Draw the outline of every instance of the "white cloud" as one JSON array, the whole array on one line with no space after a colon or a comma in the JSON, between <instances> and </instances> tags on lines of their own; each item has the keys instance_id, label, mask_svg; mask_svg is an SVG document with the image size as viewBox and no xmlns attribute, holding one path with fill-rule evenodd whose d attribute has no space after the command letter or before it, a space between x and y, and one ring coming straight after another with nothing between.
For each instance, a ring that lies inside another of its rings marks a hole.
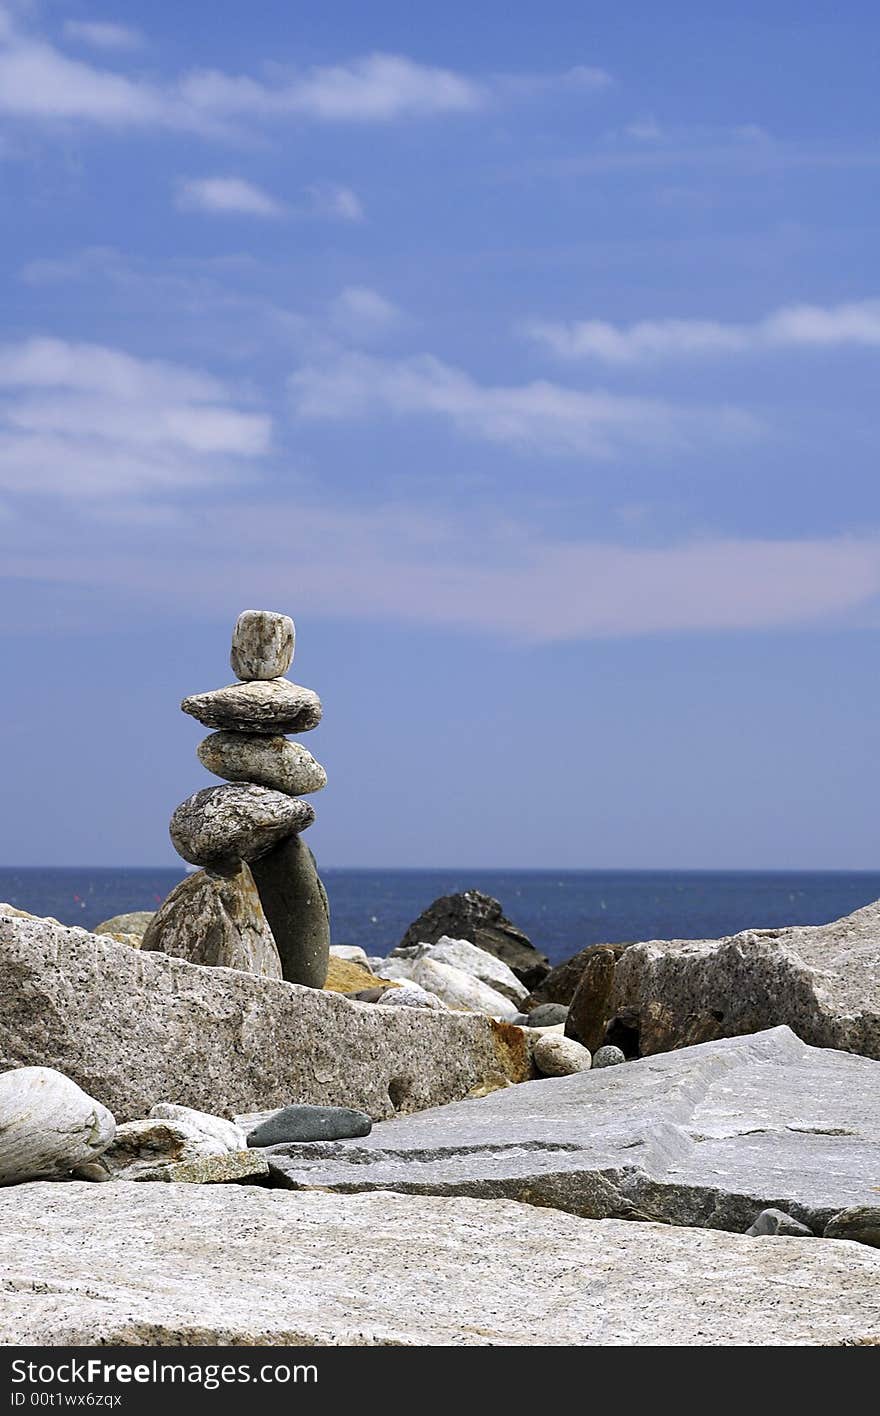
<instances>
[{"instance_id":1,"label":"white cloud","mask_svg":"<svg viewBox=\"0 0 880 1416\"><path fill-rule=\"evenodd\" d=\"M363 286L350 286L344 288L330 304L330 318L332 326L346 337L354 340L374 338L385 334L400 324L402 317L401 311L391 302L371 288Z\"/></svg>"},{"instance_id":2,"label":"white cloud","mask_svg":"<svg viewBox=\"0 0 880 1416\"><path fill-rule=\"evenodd\" d=\"M309 189L309 195L312 214L355 223L363 221L365 213L363 205L359 197L351 188L341 185L328 183L316 185Z\"/></svg>"},{"instance_id":3,"label":"white cloud","mask_svg":"<svg viewBox=\"0 0 880 1416\"><path fill-rule=\"evenodd\" d=\"M755 323L729 323L707 320L675 319L639 322L625 327L598 320L563 323L532 321L523 326L523 334L565 360L590 358L612 365L628 365L636 363L697 356L745 353L777 348L849 346L880 347L880 300L867 300L828 307L805 304L780 308Z\"/></svg>"},{"instance_id":4,"label":"white cloud","mask_svg":"<svg viewBox=\"0 0 880 1416\"><path fill-rule=\"evenodd\" d=\"M284 214L284 206L263 189L244 179L229 176L183 180L179 183L177 203L181 209L218 214L241 214L269 218L279 217Z\"/></svg>"},{"instance_id":5,"label":"white cloud","mask_svg":"<svg viewBox=\"0 0 880 1416\"><path fill-rule=\"evenodd\" d=\"M119 23L69 20L64 25L64 34L75 42L79 42L102 50L113 51L131 51L144 47L144 36L136 29Z\"/></svg>"},{"instance_id":6,"label":"white cloud","mask_svg":"<svg viewBox=\"0 0 880 1416\"><path fill-rule=\"evenodd\" d=\"M234 407L224 384L210 376L178 365L135 358L118 350L48 338L34 338L18 344L0 346L0 486L6 493L59 495L68 497L133 496L205 484L236 476L242 461L262 456L269 448L271 425L264 415Z\"/></svg>"},{"instance_id":7,"label":"white cloud","mask_svg":"<svg viewBox=\"0 0 880 1416\"><path fill-rule=\"evenodd\" d=\"M427 355L403 360L385 360L352 352L327 363L300 368L290 380L295 412L302 418L334 421L379 415L444 417L464 434L490 442L547 453L608 457L625 447L683 448L695 440L750 436L758 427L748 415L732 408L690 409L656 399L625 397L600 390L582 391L543 380L517 386L481 385L464 372Z\"/></svg>"}]
</instances>

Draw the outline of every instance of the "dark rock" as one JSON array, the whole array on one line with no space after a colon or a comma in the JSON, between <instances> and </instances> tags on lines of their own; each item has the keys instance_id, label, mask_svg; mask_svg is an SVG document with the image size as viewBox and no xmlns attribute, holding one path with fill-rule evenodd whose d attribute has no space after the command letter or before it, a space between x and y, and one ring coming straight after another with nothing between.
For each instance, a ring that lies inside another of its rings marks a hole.
<instances>
[{"instance_id":1,"label":"dark rock","mask_svg":"<svg viewBox=\"0 0 880 1416\"><path fill-rule=\"evenodd\" d=\"M851 1240L880 1249L880 1206L859 1206L846 1209L835 1215L824 1228L823 1237L827 1238Z\"/></svg>"},{"instance_id":2,"label":"dark rock","mask_svg":"<svg viewBox=\"0 0 880 1416\"><path fill-rule=\"evenodd\" d=\"M565 1034L575 1039L591 1052L597 1051L604 1041L610 999L617 959L613 950L601 948L591 952L568 1010L565 1026Z\"/></svg>"},{"instance_id":3,"label":"dark rock","mask_svg":"<svg viewBox=\"0 0 880 1416\"><path fill-rule=\"evenodd\" d=\"M813 1237L813 1232L808 1227L778 1208L771 1207L762 1210L755 1221L745 1232L749 1237L770 1236L797 1237Z\"/></svg>"},{"instance_id":4,"label":"dark rock","mask_svg":"<svg viewBox=\"0 0 880 1416\"><path fill-rule=\"evenodd\" d=\"M524 1015L525 1025L533 1027L542 1027L553 1026L565 1023L568 1013L568 1007L557 1003L538 1004L530 1013Z\"/></svg>"},{"instance_id":5,"label":"dark rock","mask_svg":"<svg viewBox=\"0 0 880 1416\"><path fill-rule=\"evenodd\" d=\"M421 944L435 944L443 937L466 940L504 961L527 987L534 988L549 971L549 961L531 943L526 935L504 916L500 902L476 890L437 898L408 929L399 948L404 949Z\"/></svg>"},{"instance_id":6,"label":"dark rock","mask_svg":"<svg viewBox=\"0 0 880 1416\"><path fill-rule=\"evenodd\" d=\"M253 878L247 866L243 864L238 869L230 868L229 872L200 871L186 877L169 895L150 921L141 943L141 953L158 952L204 966L235 969L270 978L282 978L281 963L269 925L262 909Z\"/></svg>"},{"instance_id":7,"label":"dark rock","mask_svg":"<svg viewBox=\"0 0 880 1416\"><path fill-rule=\"evenodd\" d=\"M618 959L631 944L625 943L608 944L598 943L586 947L567 960L551 969L544 979L533 989L524 1005L528 1011L541 1004L556 1004L569 1005L591 954L600 948L611 949Z\"/></svg>"},{"instance_id":8,"label":"dark rock","mask_svg":"<svg viewBox=\"0 0 880 1416\"><path fill-rule=\"evenodd\" d=\"M248 1147L269 1147L277 1144L336 1140L369 1135L372 1128L371 1117L360 1111L343 1107L304 1105L290 1105L281 1109L249 1131L247 1141Z\"/></svg>"},{"instance_id":9,"label":"dark rock","mask_svg":"<svg viewBox=\"0 0 880 1416\"><path fill-rule=\"evenodd\" d=\"M252 864L252 871L263 910L269 923L281 961L283 977L289 982L323 989L328 974L330 938L329 903L322 883L317 873L314 856L298 836L291 836Z\"/></svg>"}]
</instances>

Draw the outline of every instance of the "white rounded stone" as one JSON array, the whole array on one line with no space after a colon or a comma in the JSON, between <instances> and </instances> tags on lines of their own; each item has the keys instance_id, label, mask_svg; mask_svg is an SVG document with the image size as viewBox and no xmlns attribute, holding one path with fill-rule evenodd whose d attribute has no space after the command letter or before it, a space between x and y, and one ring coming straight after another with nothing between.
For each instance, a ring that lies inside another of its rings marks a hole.
<instances>
[{"instance_id":1,"label":"white rounded stone","mask_svg":"<svg viewBox=\"0 0 880 1416\"><path fill-rule=\"evenodd\" d=\"M295 644L295 626L291 617L276 612L257 610L245 610L239 616L233 632L230 660L233 671L240 680L247 681L275 679L286 673L293 659Z\"/></svg>"},{"instance_id":2,"label":"white rounded stone","mask_svg":"<svg viewBox=\"0 0 880 1416\"><path fill-rule=\"evenodd\" d=\"M117 1125L111 1112L61 1072L49 1067L20 1067L0 1074L0 1184L66 1175L78 1166L94 1161L113 1141Z\"/></svg>"},{"instance_id":3,"label":"white rounded stone","mask_svg":"<svg viewBox=\"0 0 880 1416\"><path fill-rule=\"evenodd\" d=\"M533 1045L532 1055L536 1068L546 1076L565 1076L590 1070L592 1061L590 1052L575 1040L559 1034L544 1034Z\"/></svg>"}]
</instances>

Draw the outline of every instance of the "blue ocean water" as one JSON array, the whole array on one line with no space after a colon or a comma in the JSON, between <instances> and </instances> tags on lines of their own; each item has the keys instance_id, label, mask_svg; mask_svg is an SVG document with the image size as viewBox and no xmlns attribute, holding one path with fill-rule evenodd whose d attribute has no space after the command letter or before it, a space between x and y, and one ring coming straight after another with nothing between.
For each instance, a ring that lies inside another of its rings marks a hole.
<instances>
[{"instance_id":1,"label":"blue ocean water","mask_svg":"<svg viewBox=\"0 0 880 1416\"><path fill-rule=\"evenodd\" d=\"M370 953L384 953L399 942L409 924L439 895L476 888L500 899L508 915L555 963L589 944L657 938L713 938L747 928L826 923L880 897L880 872L499 871L474 869L421 871L328 869L322 873L330 897L334 943L360 944ZM131 910L154 909L183 876L175 869L60 868L0 868L0 899L31 912L88 928L113 915Z\"/></svg>"}]
</instances>

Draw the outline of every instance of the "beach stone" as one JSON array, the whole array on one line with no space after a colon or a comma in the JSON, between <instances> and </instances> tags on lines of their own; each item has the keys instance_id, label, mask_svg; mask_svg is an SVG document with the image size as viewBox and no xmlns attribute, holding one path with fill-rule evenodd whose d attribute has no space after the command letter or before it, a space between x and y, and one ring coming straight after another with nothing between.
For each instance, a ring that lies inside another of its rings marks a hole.
<instances>
[{"instance_id":1,"label":"beach stone","mask_svg":"<svg viewBox=\"0 0 880 1416\"><path fill-rule=\"evenodd\" d=\"M365 967L369 967L368 957L364 949L359 946L339 945L330 945L330 956L342 961L360 964Z\"/></svg>"},{"instance_id":2,"label":"beach stone","mask_svg":"<svg viewBox=\"0 0 880 1416\"><path fill-rule=\"evenodd\" d=\"M592 1069L614 1066L623 1063L627 1060L622 1050L618 1047L607 1043L598 1049L593 1056Z\"/></svg>"},{"instance_id":3,"label":"beach stone","mask_svg":"<svg viewBox=\"0 0 880 1416\"><path fill-rule=\"evenodd\" d=\"M774 1208L767 1208L760 1213L755 1221L745 1232L749 1237L772 1236L795 1237L813 1237L812 1231L806 1226L794 1219L784 1211Z\"/></svg>"},{"instance_id":4,"label":"beach stone","mask_svg":"<svg viewBox=\"0 0 880 1416\"><path fill-rule=\"evenodd\" d=\"M574 993L591 955L598 949L610 949L618 959L630 945L626 943L605 944L598 943L586 947L573 956L550 970L537 986L533 988L527 1001L527 1009L543 1004L558 1004L567 1006L571 1003Z\"/></svg>"},{"instance_id":5,"label":"beach stone","mask_svg":"<svg viewBox=\"0 0 880 1416\"><path fill-rule=\"evenodd\" d=\"M610 1000L617 960L613 950L599 949L591 952L569 1006L565 1021L565 1033L578 1041L592 1053L601 1047L606 1033L606 1021L611 1013Z\"/></svg>"},{"instance_id":6,"label":"beach stone","mask_svg":"<svg viewBox=\"0 0 880 1416\"><path fill-rule=\"evenodd\" d=\"M5 1347L143 1347L180 1349L224 1346L268 1348L430 1348L477 1347L534 1349L536 1334L546 1348L853 1346L880 1340L880 1253L866 1246L805 1240L760 1245L742 1235L609 1220L602 1223L505 1201L384 1194L297 1193L254 1185L56 1185L40 1182L0 1193L0 1269L6 1278L0 1320L0 1341Z\"/></svg>"},{"instance_id":7,"label":"beach stone","mask_svg":"<svg viewBox=\"0 0 880 1416\"><path fill-rule=\"evenodd\" d=\"M154 1176L141 1175L133 1178L162 1180L174 1184L210 1185L246 1181L252 1182L269 1176L269 1168L265 1156L257 1151L245 1149L241 1151L199 1156L168 1166Z\"/></svg>"},{"instance_id":8,"label":"beach stone","mask_svg":"<svg viewBox=\"0 0 880 1416\"><path fill-rule=\"evenodd\" d=\"M175 1163L226 1153L227 1148L224 1142L180 1119L151 1118L126 1122L118 1126L113 1141L102 1154L99 1162L110 1178L129 1180L162 1178L162 1172Z\"/></svg>"},{"instance_id":9,"label":"beach stone","mask_svg":"<svg viewBox=\"0 0 880 1416\"><path fill-rule=\"evenodd\" d=\"M269 1147L277 1143L327 1141L368 1135L372 1127L371 1117L352 1108L308 1105L289 1105L280 1109L249 1131L246 1142L249 1147Z\"/></svg>"},{"instance_id":10,"label":"beach stone","mask_svg":"<svg viewBox=\"0 0 880 1416\"><path fill-rule=\"evenodd\" d=\"M293 659L295 646L295 624L289 616L270 611L246 610L239 615L233 632L230 664L238 679L246 681L276 679L286 673Z\"/></svg>"},{"instance_id":11,"label":"beach stone","mask_svg":"<svg viewBox=\"0 0 880 1416\"><path fill-rule=\"evenodd\" d=\"M183 859L193 864L208 866L241 860L253 862L286 837L306 829L314 819L314 810L308 803L258 785L247 783L205 788L185 800L173 813L170 824L172 844Z\"/></svg>"},{"instance_id":12,"label":"beach stone","mask_svg":"<svg viewBox=\"0 0 880 1416\"><path fill-rule=\"evenodd\" d=\"M587 1049L573 1039L563 1036L550 1034L542 1036L533 1044L532 1055L536 1067L544 1076L565 1076L590 1070L592 1062L591 1055Z\"/></svg>"},{"instance_id":13,"label":"beach stone","mask_svg":"<svg viewBox=\"0 0 880 1416\"><path fill-rule=\"evenodd\" d=\"M399 948L403 950L421 944L434 944L443 937L467 941L502 960L528 988L534 988L549 970L548 960L531 943L525 934L504 916L500 902L476 890L437 898L408 928Z\"/></svg>"},{"instance_id":14,"label":"beach stone","mask_svg":"<svg viewBox=\"0 0 880 1416\"><path fill-rule=\"evenodd\" d=\"M554 1003L539 1005L524 1016L526 1025L535 1028L564 1025L567 1017L568 1010L566 1006Z\"/></svg>"},{"instance_id":15,"label":"beach stone","mask_svg":"<svg viewBox=\"0 0 880 1416\"><path fill-rule=\"evenodd\" d=\"M55 1177L68 1174L78 1166L95 1160L112 1142L116 1128L115 1119L111 1112L62 1072L47 1066L24 1066L0 1073L0 1186L41 1177ZM12 980L4 973L4 987L8 988Z\"/></svg>"},{"instance_id":16,"label":"beach stone","mask_svg":"<svg viewBox=\"0 0 880 1416\"><path fill-rule=\"evenodd\" d=\"M323 988L348 995L370 988L378 981L372 971L362 964L341 959L331 954L328 961L328 969ZM383 982L383 986L388 988L388 984Z\"/></svg>"},{"instance_id":17,"label":"beach stone","mask_svg":"<svg viewBox=\"0 0 880 1416\"><path fill-rule=\"evenodd\" d=\"M281 962L283 976L286 980L318 989L324 988L328 976L330 935L329 903L311 851L297 836L292 836L251 864L252 871L262 906L272 932ZM367 971L359 970L362 978Z\"/></svg>"},{"instance_id":18,"label":"beach stone","mask_svg":"<svg viewBox=\"0 0 880 1416\"><path fill-rule=\"evenodd\" d=\"M765 1209L778 1207L818 1234L839 1210L874 1204L880 1156L880 1063L852 1054L807 1046L782 1026L760 1034L717 1041L600 1070L542 1080L375 1125L369 1138L337 1142L314 1153L294 1146L273 1148L269 1161L277 1183L349 1192L371 1190L513 1199L593 1218L630 1218L744 1233Z\"/></svg>"},{"instance_id":19,"label":"beach stone","mask_svg":"<svg viewBox=\"0 0 880 1416\"><path fill-rule=\"evenodd\" d=\"M13 906L4 902L0 904L0 916L4 916L23 919L39 919L44 918L47 922L58 926L61 923L53 917L43 917L35 915L29 912Z\"/></svg>"},{"instance_id":20,"label":"beach stone","mask_svg":"<svg viewBox=\"0 0 880 1416\"><path fill-rule=\"evenodd\" d=\"M880 902L875 902L846 917L822 926L747 931L715 941L675 940L640 943L627 948L616 965L608 1015L612 1022L623 1013L630 1014L639 1052L646 1055L716 1038L755 1032L781 1023L789 1026L805 1041L819 1047L842 1049L880 1060Z\"/></svg>"},{"instance_id":21,"label":"beach stone","mask_svg":"<svg viewBox=\"0 0 880 1416\"><path fill-rule=\"evenodd\" d=\"M295 796L313 793L322 789L328 780L325 770L305 747L284 737L224 731L211 734L198 745L197 754L202 765L215 775L233 782L250 782Z\"/></svg>"},{"instance_id":22,"label":"beach stone","mask_svg":"<svg viewBox=\"0 0 880 1416\"><path fill-rule=\"evenodd\" d=\"M376 1119L454 1100L499 1071L516 1082L533 1074L523 1031L473 1014L376 1007L350 1002L339 994L306 988L232 968L204 968L161 952L133 950L106 937L32 920L0 919L0 1066L47 1065L60 1069L123 1120L145 1118L154 1104L167 1101L228 1117L296 1102L352 1106Z\"/></svg>"},{"instance_id":23,"label":"beach stone","mask_svg":"<svg viewBox=\"0 0 880 1416\"><path fill-rule=\"evenodd\" d=\"M168 896L150 922L141 942L141 953L157 952L203 966L240 970L267 978L282 978L282 964L249 867L243 864L227 871L200 871L186 877Z\"/></svg>"},{"instance_id":24,"label":"beach stone","mask_svg":"<svg viewBox=\"0 0 880 1416\"><path fill-rule=\"evenodd\" d=\"M448 1011L447 1005L435 994L411 981L406 981L395 986L386 984L382 989L379 997L374 1000L383 1006L427 1008L433 1011Z\"/></svg>"},{"instance_id":25,"label":"beach stone","mask_svg":"<svg viewBox=\"0 0 880 1416\"><path fill-rule=\"evenodd\" d=\"M311 730L321 721L322 711L320 700L314 692L282 678L266 681L241 682L208 692L188 696L181 702L181 709L204 725L215 729L274 736Z\"/></svg>"},{"instance_id":26,"label":"beach stone","mask_svg":"<svg viewBox=\"0 0 880 1416\"><path fill-rule=\"evenodd\" d=\"M449 965L468 973L508 999L518 1007L527 996L528 991L509 967L494 955L468 941L442 937L434 944L421 944L412 949L395 951L395 957L425 958Z\"/></svg>"},{"instance_id":27,"label":"beach stone","mask_svg":"<svg viewBox=\"0 0 880 1416\"><path fill-rule=\"evenodd\" d=\"M509 999L468 972L424 955L411 958L391 955L377 972L380 977L410 981L433 993L451 1009L465 1009L510 1021L519 1014L516 1007Z\"/></svg>"},{"instance_id":28,"label":"beach stone","mask_svg":"<svg viewBox=\"0 0 880 1416\"><path fill-rule=\"evenodd\" d=\"M188 1107L166 1102L154 1104L150 1111L150 1118L169 1120L182 1122L209 1138L219 1143L229 1152L240 1151L246 1149L247 1143L244 1131L232 1121Z\"/></svg>"},{"instance_id":29,"label":"beach stone","mask_svg":"<svg viewBox=\"0 0 880 1416\"><path fill-rule=\"evenodd\" d=\"M830 1239L850 1240L880 1249L880 1205L864 1205L846 1209L831 1218L825 1227L822 1237Z\"/></svg>"},{"instance_id":30,"label":"beach stone","mask_svg":"<svg viewBox=\"0 0 880 1416\"><path fill-rule=\"evenodd\" d=\"M127 935L142 937L154 916L155 911L135 911L115 916L95 926L93 932L98 934Z\"/></svg>"}]
</instances>

